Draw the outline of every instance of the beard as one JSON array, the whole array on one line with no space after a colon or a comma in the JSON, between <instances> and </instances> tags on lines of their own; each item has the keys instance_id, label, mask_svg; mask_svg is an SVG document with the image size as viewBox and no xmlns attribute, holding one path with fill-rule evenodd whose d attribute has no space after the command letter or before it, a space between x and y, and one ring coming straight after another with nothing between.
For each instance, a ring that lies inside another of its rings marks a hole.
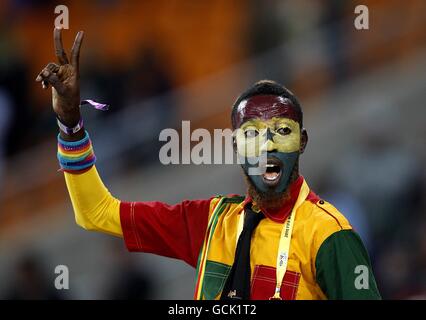
<instances>
[{"instance_id":1,"label":"beard","mask_svg":"<svg viewBox=\"0 0 426 320\"><path fill-rule=\"evenodd\" d=\"M252 199L254 203L256 203L259 208L268 209L278 209L282 207L286 201L288 201L290 198L289 186L298 178L299 174L298 165L297 161L290 176L290 180L287 188L282 192L278 193L273 190L268 190L265 192L258 189L249 178L246 172L243 169L245 179L248 186L248 194Z\"/></svg>"}]
</instances>

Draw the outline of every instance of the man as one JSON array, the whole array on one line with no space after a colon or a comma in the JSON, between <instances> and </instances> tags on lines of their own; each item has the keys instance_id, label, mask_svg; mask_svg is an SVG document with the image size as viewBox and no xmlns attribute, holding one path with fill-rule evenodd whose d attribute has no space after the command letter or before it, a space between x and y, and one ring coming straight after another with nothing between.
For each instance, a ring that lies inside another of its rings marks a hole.
<instances>
[{"instance_id":1,"label":"man","mask_svg":"<svg viewBox=\"0 0 426 320\"><path fill-rule=\"evenodd\" d=\"M75 213L76 222L85 229L99 231L123 237L129 250L147 252L183 260L197 269L195 299L380 299L367 253L360 239L343 215L309 189L307 183L299 173L299 158L306 146L309 137L303 126L303 114L297 99L290 91L272 81L260 81L242 94L234 104L231 117L233 128L238 129L235 139L235 150L243 161L242 167L248 183L247 196L214 197L210 199L185 201L172 206L161 202L123 202L113 197L104 186L96 170L94 153L88 134L83 128L80 112L79 79L79 53L84 33L78 33L72 49L70 63L63 49L60 30L54 29L55 49L59 64L49 63L36 78L45 88L52 85L53 109L57 115L60 132L58 139L58 159L63 170ZM263 169L260 175L249 173L255 166L250 159L266 157L266 162L257 163L257 169Z\"/></svg>"}]
</instances>

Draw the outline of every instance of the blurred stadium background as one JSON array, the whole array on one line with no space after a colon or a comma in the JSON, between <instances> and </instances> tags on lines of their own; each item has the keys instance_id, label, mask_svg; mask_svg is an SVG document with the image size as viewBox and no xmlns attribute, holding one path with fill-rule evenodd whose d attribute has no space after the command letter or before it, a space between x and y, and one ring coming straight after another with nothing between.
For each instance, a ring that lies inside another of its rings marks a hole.
<instances>
[{"instance_id":1,"label":"blurred stadium background","mask_svg":"<svg viewBox=\"0 0 426 320\"><path fill-rule=\"evenodd\" d=\"M368 246L381 294L388 299L426 299L426 179L424 165L426 158L426 2L422 0L405 1L387 0L350 1L328 0L315 1L299 0L120 1L114 0L80 1L2 0L0 7L0 298L105 299L123 298L192 299L195 271L182 262L146 254L129 254L121 239L80 229L75 223L69 198L56 161L56 123L51 109L50 94L33 81L40 69L54 58L52 33L55 5L67 4L70 14L70 30L64 32L64 45L69 49L78 29L86 32L81 57L82 97L110 103L113 108L105 113L84 109L86 128L91 134L98 159L98 168L106 184L114 195L123 200L159 200L171 203L219 194L244 193L244 182L238 165L185 165L161 166L158 158L158 132L167 127L180 128L181 120L191 120L191 128L230 128L230 106L241 91L257 80L267 78L283 83L298 95L304 109L310 141L302 160L302 173L315 191L346 214ZM70 290L60 291L53 290L54 267L65 264L70 269ZM357 31L354 27L354 9L359 3L369 7L370 29Z\"/></svg>"}]
</instances>

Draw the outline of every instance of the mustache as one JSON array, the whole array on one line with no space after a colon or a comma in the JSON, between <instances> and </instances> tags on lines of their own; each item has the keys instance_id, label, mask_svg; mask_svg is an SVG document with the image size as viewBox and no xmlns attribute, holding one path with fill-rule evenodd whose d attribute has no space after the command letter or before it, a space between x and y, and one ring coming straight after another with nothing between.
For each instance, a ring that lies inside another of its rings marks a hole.
<instances>
[{"instance_id":1,"label":"mustache","mask_svg":"<svg viewBox=\"0 0 426 320\"><path fill-rule=\"evenodd\" d=\"M248 174L243 170L246 183L248 188L247 192L249 196L253 199L253 201L263 208L279 208L290 198L288 186L283 192L277 192L274 190L269 190L265 191L259 190L255 184L250 178ZM289 185L298 178L299 166L297 162L294 167L290 176L290 181Z\"/></svg>"}]
</instances>

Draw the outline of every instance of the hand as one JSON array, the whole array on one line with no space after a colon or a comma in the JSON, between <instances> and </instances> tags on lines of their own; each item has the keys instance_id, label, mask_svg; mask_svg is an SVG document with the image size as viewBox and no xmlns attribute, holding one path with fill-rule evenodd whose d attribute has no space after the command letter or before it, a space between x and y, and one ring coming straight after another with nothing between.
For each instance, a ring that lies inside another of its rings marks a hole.
<instances>
[{"instance_id":1,"label":"hand","mask_svg":"<svg viewBox=\"0 0 426 320\"><path fill-rule=\"evenodd\" d=\"M78 32L71 51L71 61L70 63L63 48L61 32L61 29L54 28L54 37L55 53L59 64L50 62L39 74L36 79L37 82L42 82L43 89L47 89L51 84L52 88L52 99L53 109L61 121L67 126L72 127L76 125L80 118L80 96L79 73L79 60L80 50L84 35L83 31Z\"/></svg>"}]
</instances>

